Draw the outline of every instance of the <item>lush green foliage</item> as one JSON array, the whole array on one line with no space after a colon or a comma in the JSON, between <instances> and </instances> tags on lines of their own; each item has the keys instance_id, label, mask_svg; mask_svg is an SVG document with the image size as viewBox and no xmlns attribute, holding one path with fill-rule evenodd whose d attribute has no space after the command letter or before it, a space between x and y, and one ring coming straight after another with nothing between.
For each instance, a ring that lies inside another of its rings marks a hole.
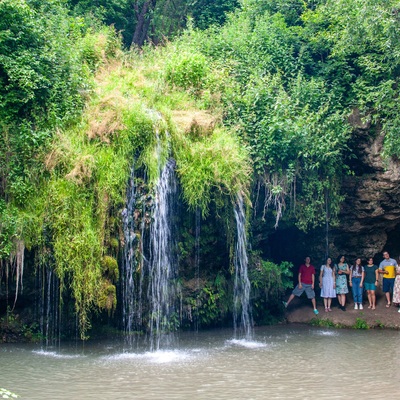
<instances>
[{"instance_id":1,"label":"lush green foliage","mask_svg":"<svg viewBox=\"0 0 400 400\"><path fill-rule=\"evenodd\" d=\"M279 304L282 297L288 289L293 287L292 274L291 269L293 265L287 261L280 264L276 264L272 262L263 260L258 255L253 254L251 258L251 267L249 270L249 275L252 291L251 297L253 313L253 317L256 323L260 324L269 323L272 318L272 314L275 309L275 319L277 314L276 309L280 309Z\"/></svg>"},{"instance_id":2,"label":"lush green foliage","mask_svg":"<svg viewBox=\"0 0 400 400\"><path fill-rule=\"evenodd\" d=\"M17 235L18 222L17 221L18 217L18 213L17 209L13 208L11 204L7 204L3 199L0 199L0 259L7 258L11 253L14 247L14 243L13 240Z\"/></svg>"},{"instance_id":3,"label":"lush green foliage","mask_svg":"<svg viewBox=\"0 0 400 400\"><path fill-rule=\"evenodd\" d=\"M336 75L345 72L344 76L351 74L351 84L347 96L354 106L361 109L366 118L370 118L375 123L381 125L385 135L385 154L389 156L400 154L400 144L398 132L399 120L398 84L399 80L400 56L400 31L399 2L394 0L386 1L361 0L347 1L328 1L315 12L305 16L306 23L313 28L318 27L319 31L315 40L325 44L325 49L330 49L330 58L336 61L336 65L342 64Z\"/></svg>"},{"instance_id":4,"label":"lush green foliage","mask_svg":"<svg viewBox=\"0 0 400 400\"><path fill-rule=\"evenodd\" d=\"M27 342L39 342L42 338L39 332L38 327L38 323L34 322L29 324L24 323L19 315L14 313L11 309L11 307L7 307L6 313L4 317L0 318L0 333L3 339L3 341L12 342L26 341Z\"/></svg>"},{"instance_id":5,"label":"lush green foliage","mask_svg":"<svg viewBox=\"0 0 400 400\"><path fill-rule=\"evenodd\" d=\"M175 53L168 61L166 68L166 79L168 83L184 89L191 89L197 92L201 89L204 83L208 68L207 65L207 60L205 56L200 53Z\"/></svg>"},{"instance_id":6,"label":"lush green foliage","mask_svg":"<svg viewBox=\"0 0 400 400\"><path fill-rule=\"evenodd\" d=\"M176 154L178 165L178 173L182 186L184 199L192 209L199 207L204 215L208 214L209 205L213 196L230 195L233 201L237 193L246 189L244 183L248 182L250 174L250 169L248 165L248 155L244 148L240 148L239 143L235 137L223 130L215 130L212 135L204 140L190 144L187 140L182 143ZM213 191L214 187L219 190Z\"/></svg>"},{"instance_id":7,"label":"lush green foliage","mask_svg":"<svg viewBox=\"0 0 400 400\"><path fill-rule=\"evenodd\" d=\"M339 183L342 175L346 170L344 159L351 128L346 123L346 110L341 101L341 93L322 77L308 76L306 62L311 54L304 54L302 31L297 26L289 26L282 13L272 13L270 7L266 7L263 14L254 15L254 9L249 5L247 9L234 15L223 28L204 33L192 31L182 39L178 54L183 54L189 45L193 52L201 51L213 61L209 67L208 76L217 75L216 79L208 78L203 82L209 82L207 89L214 93L218 90L224 112L224 123L235 129L249 149L254 168L255 178L265 190L265 208L277 209L276 218L278 223L284 209L287 205L296 218L298 226L305 230L325 222L326 218L334 223L341 199ZM212 85L218 79L223 81L224 85Z\"/></svg>"},{"instance_id":8,"label":"lush green foliage","mask_svg":"<svg viewBox=\"0 0 400 400\"><path fill-rule=\"evenodd\" d=\"M202 32L191 31L181 40L180 55L189 46L196 52L200 51L211 59L209 75L218 74L225 84L218 87L224 109L224 124L235 128L242 139L249 147L256 179L265 190L264 206L277 209L277 223L284 208L289 208L299 227L305 230L322 224L327 220L334 225L342 198L340 191L341 177L348 172L346 165L349 156L348 141L352 130L346 119L354 107L359 108L365 116L384 130L386 143L385 154L392 155L397 153L398 101L398 62L399 28L396 2L350 1L244 1L242 10L231 17L223 27Z\"/></svg>"},{"instance_id":9,"label":"lush green foliage","mask_svg":"<svg viewBox=\"0 0 400 400\"><path fill-rule=\"evenodd\" d=\"M196 312L202 325L210 325L228 316L231 296L229 255L233 234L232 204L238 192L243 194L247 205L263 210L260 223L273 215L277 224L282 217L304 230L326 223L334 225L343 198L340 185L352 150L348 148L352 132L347 117L356 108L385 138L385 156L400 155L398 86L400 49L399 30L399 3L394 0L243 0L240 7L226 19L225 11L233 11L239 4L233 0L185 2L153 1L151 11L145 15L146 29L141 34L158 42L165 36L175 36L189 14L194 18L180 38L159 48L147 47L121 55L119 38L112 29L102 27L100 21L113 22L124 36L125 44L130 45L140 19L131 6L143 7L147 1L69 1L69 5L79 17L70 15L63 1L3 0L0 4L0 206L0 257L2 266L15 253L17 240L22 240L29 250L40 255L51 254L45 266L56 271L62 285L73 296L83 337L88 330L92 311L105 310L111 313L116 309L119 253L122 246L120 213L124 206L126 186L132 164L146 176L144 186L149 194L167 158L175 157L183 203L189 210L198 210L205 219L213 212L225 230L223 235L208 221L207 257L213 259L202 284L183 301L188 310ZM285 263L278 265L253 256L249 266L256 320L266 322L266 304L271 305L290 284L290 267ZM193 262L193 237L184 231L179 241L186 268ZM218 235L229 243L220 256L212 253L211 246L222 243Z\"/></svg>"},{"instance_id":10,"label":"lush green foliage","mask_svg":"<svg viewBox=\"0 0 400 400\"><path fill-rule=\"evenodd\" d=\"M69 283L76 301L76 308L81 317L81 327L88 326L86 314L92 305L103 281L100 263L105 232L105 219L108 213L109 202L105 201L112 189L113 179L108 173L119 166L117 162L106 165L110 160L106 149L97 152L102 163L98 169L93 154L84 150L84 138L78 135L67 137L61 136L59 129L64 129L77 121L93 85L92 72L118 50L119 42L112 30L106 28L96 34L83 32L80 20L69 17L65 8L57 0L45 3L7 0L0 3L0 95L1 99L0 116L0 140L2 151L0 155L0 215L1 258L6 259L17 251L16 245L20 239L30 248L50 248L56 259L55 269L65 285ZM95 192L91 187L82 187L91 181L92 171L96 173L98 185ZM118 182L122 187L126 181L123 175L123 181Z\"/></svg>"},{"instance_id":11,"label":"lush green foliage","mask_svg":"<svg viewBox=\"0 0 400 400\"><path fill-rule=\"evenodd\" d=\"M57 127L65 126L78 116L92 85L89 68L93 66L98 36L89 35L85 37L81 31L82 25L79 20L70 18L65 9L55 0L47 3L6 0L0 4L0 130L0 145L3 150L0 156L0 191L3 196L19 205L23 205L27 197L33 193L37 177L41 172L41 158L48 148Z\"/></svg>"},{"instance_id":12,"label":"lush green foliage","mask_svg":"<svg viewBox=\"0 0 400 400\"><path fill-rule=\"evenodd\" d=\"M130 48L136 32L140 30L141 41L157 43L175 37L186 26L188 18L197 28L204 29L214 24L219 25L225 23L226 13L233 11L239 4L239 0L177 0L173 1L167 0L139 0L135 1L125 0L100 0L96 1L86 0L69 0L68 3L75 15L84 16L85 22L88 26L95 26L102 22L108 25L113 25L117 31L122 33L124 44ZM146 23L141 26L141 19ZM140 46L144 43L133 43Z\"/></svg>"}]
</instances>

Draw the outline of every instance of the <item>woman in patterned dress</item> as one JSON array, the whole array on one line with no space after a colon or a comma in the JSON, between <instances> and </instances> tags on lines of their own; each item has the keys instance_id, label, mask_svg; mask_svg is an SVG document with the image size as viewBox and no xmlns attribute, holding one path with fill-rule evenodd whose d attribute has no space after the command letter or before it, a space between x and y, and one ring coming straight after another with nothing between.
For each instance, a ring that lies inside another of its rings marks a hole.
<instances>
[{"instance_id":1,"label":"woman in patterned dress","mask_svg":"<svg viewBox=\"0 0 400 400\"><path fill-rule=\"evenodd\" d=\"M339 257L339 261L337 265L336 272L336 291L338 299L339 304L339 308L343 311L345 311L346 295L349 291L348 289L347 278L350 272L348 264L345 261L344 255Z\"/></svg>"},{"instance_id":2,"label":"woman in patterned dress","mask_svg":"<svg viewBox=\"0 0 400 400\"><path fill-rule=\"evenodd\" d=\"M394 305L395 304L400 305L400 266L397 266L396 271L396 275L393 292L393 297L392 301ZM398 311L400 314L400 307Z\"/></svg>"},{"instance_id":3,"label":"woman in patterned dress","mask_svg":"<svg viewBox=\"0 0 400 400\"><path fill-rule=\"evenodd\" d=\"M335 275L335 271L332 262L331 258L327 258L326 264L321 266L320 273L319 282L320 280L321 295L324 299L325 312L331 311L331 304L332 298L336 298L336 292L335 288L336 286Z\"/></svg>"}]
</instances>

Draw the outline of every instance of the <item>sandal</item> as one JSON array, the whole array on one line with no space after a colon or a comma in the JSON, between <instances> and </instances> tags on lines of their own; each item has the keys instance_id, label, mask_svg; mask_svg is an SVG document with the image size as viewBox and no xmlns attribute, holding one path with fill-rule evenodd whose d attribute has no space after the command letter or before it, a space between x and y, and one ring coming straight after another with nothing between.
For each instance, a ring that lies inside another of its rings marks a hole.
<instances>
[{"instance_id":1,"label":"sandal","mask_svg":"<svg viewBox=\"0 0 400 400\"><path fill-rule=\"evenodd\" d=\"M387 303L389 304L386 304L386 308L389 308L391 305L391 303Z\"/></svg>"},{"instance_id":2,"label":"sandal","mask_svg":"<svg viewBox=\"0 0 400 400\"><path fill-rule=\"evenodd\" d=\"M331 308L328 308L328 311L331 312L332 311Z\"/></svg>"},{"instance_id":3,"label":"sandal","mask_svg":"<svg viewBox=\"0 0 400 400\"><path fill-rule=\"evenodd\" d=\"M325 308L325 312L328 312L328 308Z\"/></svg>"}]
</instances>

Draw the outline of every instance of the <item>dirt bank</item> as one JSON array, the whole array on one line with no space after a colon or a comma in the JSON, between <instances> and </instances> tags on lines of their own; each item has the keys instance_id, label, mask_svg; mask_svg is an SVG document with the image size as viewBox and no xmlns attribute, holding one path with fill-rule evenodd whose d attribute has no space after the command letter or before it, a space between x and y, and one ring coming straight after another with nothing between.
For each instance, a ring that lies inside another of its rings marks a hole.
<instances>
[{"instance_id":1,"label":"dirt bank","mask_svg":"<svg viewBox=\"0 0 400 400\"><path fill-rule=\"evenodd\" d=\"M323 298L317 297L317 307L319 311L318 316L314 315L311 303L304 295L300 298L294 298L288 307L285 316L288 323L294 323L319 324L329 326L353 327L364 328L385 328L400 329L400 314L397 307L393 306L386 308L386 301L383 293L379 289L377 292L377 305L375 310L368 309L368 301L363 300L364 310L354 310L354 305L351 294L347 295L346 311L343 311L337 307L337 301L333 299L331 312L324 312Z\"/></svg>"}]
</instances>

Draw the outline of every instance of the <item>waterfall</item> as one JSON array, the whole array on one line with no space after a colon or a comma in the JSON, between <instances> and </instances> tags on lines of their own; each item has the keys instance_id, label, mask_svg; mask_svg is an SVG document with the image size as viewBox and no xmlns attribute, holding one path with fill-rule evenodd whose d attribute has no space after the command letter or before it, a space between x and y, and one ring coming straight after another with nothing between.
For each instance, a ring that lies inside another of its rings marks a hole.
<instances>
[{"instance_id":1,"label":"waterfall","mask_svg":"<svg viewBox=\"0 0 400 400\"><path fill-rule=\"evenodd\" d=\"M38 297L35 301L35 314L38 316L40 333L42 340L42 344L48 346L52 344L60 343L62 326L61 325L60 293L60 284L59 280L54 272L51 268L41 265L37 271L37 277L36 288L38 293Z\"/></svg>"},{"instance_id":2,"label":"waterfall","mask_svg":"<svg viewBox=\"0 0 400 400\"><path fill-rule=\"evenodd\" d=\"M135 175L133 167L127 190L127 202L122 214L125 240L122 281L122 311L123 325L127 336L131 341L134 330L143 330L149 332L151 350L158 350L162 344L170 344L172 333L180 322L175 307L177 296L176 284L177 270L177 261L174 256L175 240L176 236L172 230L174 213L176 188L175 161L171 159L164 162L169 151L168 143L169 139L168 132L164 132L165 136L164 140L160 137L159 126L161 115L153 110L147 110L154 122L156 143L154 155L157 164L158 176L153 195L140 186L135 189ZM144 176L142 182L150 181Z\"/></svg>"},{"instance_id":3,"label":"waterfall","mask_svg":"<svg viewBox=\"0 0 400 400\"><path fill-rule=\"evenodd\" d=\"M122 309L123 326L128 338L130 338L133 330L135 307L135 287L134 283L135 261L135 249L136 241L134 212L136 203L136 194L134 180L134 167L132 167L127 190L127 201L126 206L122 212L123 227L125 244L124 249L124 254L122 280L122 288L123 310Z\"/></svg>"},{"instance_id":4,"label":"waterfall","mask_svg":"<svg viewBox=\"0 0 400 400\"><path fill-rule=\"evenodd\" d=\"M196 291L196 309L194 317L194 322L196 332L198 332L199 326L199 314L200 298L199 300L200 294L200 245L201 223L201 212L200 208L197 208L195 214L195 269Z\"/></svg>"},{"instance_id":5,"label":"waterfall","mask_svg":"<svg viewBox=\"0 0 400 400\"><path fill-rule=\"evenodd\" d=\"M175 163L171 158L163 168L156 186L155 201L153 215L153 219L150 231L150 241L149 276L148 299L150 307L150 338L151 350L158 350L161 344L169 344L171 337L170 333L175 330L175 326L178 322L178 317L175 310L176 292L177 263L173 256L174 238L171 226L176 190L176 180L174 171Z\"/></svg>"},{"instance_id":6,"label":"waterfall","mask_svg":"<svg viewBox=\"0 0 400 400\"><path fill-rule=\"evenodd\" d=\"M246 221L243 198L239 193L234 209L234 213L237 227L237 235L234 262L235 270L234 293L234 325L235 337L237 334L238 329L242 337L243 335L245 339L251 339L253 335L252 321L250 305L250 282L248 278L248 265L247 246L246 225Z\"/></svg>"}]
</instances>

